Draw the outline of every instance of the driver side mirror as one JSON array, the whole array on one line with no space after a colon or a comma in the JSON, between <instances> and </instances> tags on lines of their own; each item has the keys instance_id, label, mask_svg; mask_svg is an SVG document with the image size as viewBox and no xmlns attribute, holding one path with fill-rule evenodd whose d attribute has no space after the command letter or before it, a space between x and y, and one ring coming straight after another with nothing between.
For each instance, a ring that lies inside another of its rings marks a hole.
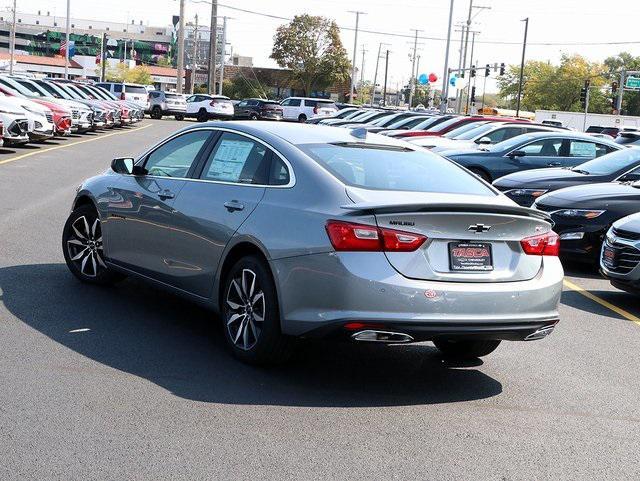
<instances>
[{"instance_id":1,"label":"driver side mirror","mask_svg":"<svg viewBox=\"0 0 640 481\"><path fill-rule=\"evenodd\" d=\"M115 172L121 174L126 174L131 175L134 170L134 158L129 158L122 157L120 158L116 158L112 160L111 165L111 169Z\"/></svg>"},{"instance_id":2,"label":"driver side mirror","mask_svg":"<svg viewBox=\"0 0 640 481\"><path fill-rule=\"evenodd\" d=\"M526 152L520 150L516 150L511 152L508 154L508 157L513 158L523 157L526 156Z\"/></svg>"},{"instance_id":3,"label":"driver side mirror","mask_svg":"<svg viewBox=\"0 0 640 481\"><path fill-rule=\"evenodd\" d=\"M488 137L482 137L476 142L480 145L490 145L492 142L490 138Z\"/></svg>"}]
</instances>

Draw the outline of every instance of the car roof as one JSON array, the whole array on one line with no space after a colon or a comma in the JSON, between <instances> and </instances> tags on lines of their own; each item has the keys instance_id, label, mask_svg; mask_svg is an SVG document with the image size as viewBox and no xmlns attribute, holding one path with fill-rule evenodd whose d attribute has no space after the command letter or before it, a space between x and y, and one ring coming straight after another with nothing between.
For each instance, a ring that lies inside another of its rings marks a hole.
<instances>
[{"instance_id":1,"label":"car roof","mask_svg":"<svg viewBox=\"0 0 640 481\"><path fill-rule=\"evenodd\" d=\"M552 138L556 137L561 138L566 138L580 140L589 140L593 141L594 137L588 134L579 132L552 130L554 131L535 132L524 134L526 136L533 139L540 138ZM620 146L614 143L612 138L611 140L605 139L598 139L598 141L604 141L603 143Z\"/></svg>"},{"instance_id":2,"label":"car roof","mask_svg":"<svg viewBox=\"0 0 640 481\"><path fill-rule=\"evenodd\" d=\"M416 148L403 141L376 134L368 133L364 139L352 135L353 130L360 130L358 129L338 128L330 126L289 122L262 122L258 123L251 121L237 121L231 122L216 121L205 124L214 127L235 130L261 138L261 133L267 133L278 137L291 145L322 143L360 143ZM202 126L202 124L197 124L184 130L194 129Z\"/></svg>"},{"instance_id":3,"label":"car roof","mask_svg":"<svg viewBox=\"0 0 640 481\"><path fill-rule=\"evenodd\" d=\"M317 98L305 97L299 97L291 96L293 97L288 97L284 100L289 99L298 99L309 100L327 102L334 103L336 102L330 99Z\"/></svg>"}]
</instances>

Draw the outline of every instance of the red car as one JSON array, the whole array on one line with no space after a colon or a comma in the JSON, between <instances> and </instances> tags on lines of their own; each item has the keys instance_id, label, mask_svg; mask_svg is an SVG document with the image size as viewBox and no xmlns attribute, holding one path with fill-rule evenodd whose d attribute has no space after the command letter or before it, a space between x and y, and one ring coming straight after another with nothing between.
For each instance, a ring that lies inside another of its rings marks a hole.
<instances>
[{"instance_id":1,"label":"red car","mask_svg":"<svg viewBox=\"0 0 640 481\"><path fill-rule=\"evenodd\" d=\"M470 123L483 122L511 122L509 123L519 122L530 123L530 121L525 119L519 119L507 117L489 116L467 116L465 117L455 117L434 126L426 130L410 130L394 135L398 138L432 136L440 136L460 127Z\"/></svg>"}]
</instances>

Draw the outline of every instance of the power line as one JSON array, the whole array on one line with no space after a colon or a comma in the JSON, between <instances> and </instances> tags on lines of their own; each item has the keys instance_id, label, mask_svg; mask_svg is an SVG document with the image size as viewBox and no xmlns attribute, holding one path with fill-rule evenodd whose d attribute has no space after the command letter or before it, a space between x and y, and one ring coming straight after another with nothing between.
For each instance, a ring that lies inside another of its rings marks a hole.
<instances>
[{"instance_id":1,"label":"power line","mask_svg":"<svg viewBox=\"0 0 640 481\"><path fill-rule=\"evenodd\" d=\"M634 41L621 41L599 42L527 42L531 46L584 46L619 45L635 45L640 44L640 40ZM291 21L293 18L274 15L224 4L218 3L218 6L242 12L269 18L280 20ZM365 29L358 29L359 32L392 37L414 39L414 35ZM520 46L522 42L514 41L486 40L479 41L476 43L491 45L515 45ZM435 37L423 36L418 38L419 40L446 41L447 39L443 37ZM211 5L211 0L188 0L192 3ZM339 26L340 30L355 31L355 28L349 27Z\"/></svg>"}]
</instances>

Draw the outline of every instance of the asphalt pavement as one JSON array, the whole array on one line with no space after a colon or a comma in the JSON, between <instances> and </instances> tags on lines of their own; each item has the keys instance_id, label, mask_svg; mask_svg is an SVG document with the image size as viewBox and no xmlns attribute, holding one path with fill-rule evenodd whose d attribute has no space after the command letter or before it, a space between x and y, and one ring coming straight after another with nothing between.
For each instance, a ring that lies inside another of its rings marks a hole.
<instances>
[{"instance_id":1,"label":"asphalt pavement","mask_svg":"<svg viewBox=\"0 0 640 481\"><path fill-rule=\"evenodd\" d=\"M591 269L570 265L557 330L545 340L527 343L503 343L496 352L480 361L454 365L442 359L430 343L407 346L384 346L314 343L306 345L288 365L265 369L238 364L227 352L214 314L132 279L109 289L80 284L66 269L61 250L61 234L76 188L84 178L105 170L113 157L138 154L187 122L145 120L136 127L51 141L35 147L0 149L0 480L307 480L330 479L517 480L640 479L640 299L614 289Z\"/></svg>"}]
</instances>

